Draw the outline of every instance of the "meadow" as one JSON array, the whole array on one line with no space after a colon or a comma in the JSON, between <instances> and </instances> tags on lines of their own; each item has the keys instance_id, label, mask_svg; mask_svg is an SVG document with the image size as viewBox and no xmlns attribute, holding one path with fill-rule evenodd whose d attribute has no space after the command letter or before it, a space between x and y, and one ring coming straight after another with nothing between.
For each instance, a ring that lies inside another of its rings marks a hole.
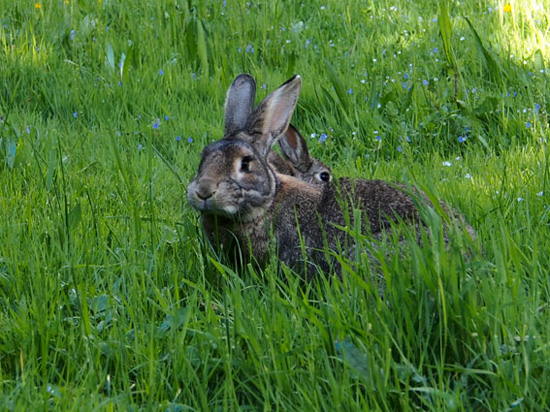
<instances>
[{"instance_id":1,"label":"meadow","mask_svg":"<svg viewBox=\"0 0 550 412\"><path fill-rule=\"evenodd\" d=\"M0 410L111 411L408 411L544 411L550 409L550 235L549 122L550 7L547 1L414 1L324 0L300 1L167 0L128 2L110 0L0 1ZM249 265L238 272L216 257L201 234L197 214L186 201L186 186L195 174L203 147L222 136L224 95L233 78L244 71L253 75L258 83L257 101L295 73L302 76L303 88L293 122L306 137L312 154L331 166L335 175L408 182L458 208L479 234L473 241L456 228L446 249L440 235L441 215L429 214L429 229L434 235L420 247L413 242L401 255L380 255L386 287L382 297L367 264L347 267L340 281L328 273L309 283L273 259L263 271Z\"/></svg>"}]
</instances>

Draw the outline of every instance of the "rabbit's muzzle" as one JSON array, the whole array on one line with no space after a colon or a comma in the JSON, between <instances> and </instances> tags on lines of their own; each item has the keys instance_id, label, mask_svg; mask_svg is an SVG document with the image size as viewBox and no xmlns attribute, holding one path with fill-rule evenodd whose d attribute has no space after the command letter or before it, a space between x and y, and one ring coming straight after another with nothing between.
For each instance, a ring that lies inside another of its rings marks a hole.
<instances>
[{"instance_id":1,"label":"rabbit's muzzle","mask_svg":"<svg viewBox=\"0 0 550 412\"><path fill-rule=\"evenodd\" d=\"M234 200L234 196L229 194L228 188L226 184L217 182L216 180L203 177L197 180L192 181L188 189L188 197L191 204L194 208L202 212L210 212L216 214L234 215L240 209Z\"/></svg>"},{"instance_id":2,"label":"rabbit's muzzle","mask_svg":"<svg viewBox=\"0 0 550 412\"><path fill-rule=\"evenodd\" d=\"M215 209L214 200L217 186L214 181L204 179L198 182L194 180L190 185L188 189L188 194L189 200L192 206L201 211L210 211Z\"/></svg>"}]
</instances>

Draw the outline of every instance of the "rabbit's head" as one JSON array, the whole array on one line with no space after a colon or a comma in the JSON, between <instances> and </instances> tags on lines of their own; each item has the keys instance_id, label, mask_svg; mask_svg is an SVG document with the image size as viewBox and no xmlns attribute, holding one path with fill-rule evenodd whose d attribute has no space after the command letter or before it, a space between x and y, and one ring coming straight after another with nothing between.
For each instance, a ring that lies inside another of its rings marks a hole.
<instances>
[{"instance_id":1,"label":"rabbit's head","mask_svg":"<svg viewBox=\"0 0 550 412\"><path fill-rule=\"evenodd\" d=\"M268 156L274 143L286 132L295 108L301 87L301 77L294 76L271 93L253 110L256 86L254 80L250 75L242 74L235 79L229 89L225 106L224 138L206 147L203 152L197 175L189 185L188 196L192 206L204 213L223 215L243 221L248 221L263 213L273 200L277 189L277 179L273 170L268 164Z\"/></svg>"},{"instance_id":2,"label":"rabbit's head","mask_svg":"<svg viewBox=\"0 0 550 412\"><path fill-rule=\"evenodd\" d=\"M318 159L312 157L309 152L305 139L293 125L289 125L288 129L282 137L278 141L279 146L286 161L291 164L295 170L295 176L309 183L330 183L332 180L332 170Z\"/></svg>"}]
</instances>

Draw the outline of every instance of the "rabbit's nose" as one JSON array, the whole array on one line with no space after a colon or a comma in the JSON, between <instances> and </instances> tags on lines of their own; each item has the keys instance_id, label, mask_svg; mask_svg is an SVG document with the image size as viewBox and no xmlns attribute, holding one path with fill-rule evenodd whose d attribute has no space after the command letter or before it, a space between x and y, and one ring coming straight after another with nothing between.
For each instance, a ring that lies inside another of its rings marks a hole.
<instances>
[{"instance_id":1,"label":"rabbit's nose","mask_svg":"<svg viewBox=\"0 0 550 412\"><path fill-rule=\"evenodd\" d=\"M214 188L209 184L200 184L195 188L195 192L196 196L202 200L206 200L213 196L215 192Z\"/></svg>"}]
</instances>

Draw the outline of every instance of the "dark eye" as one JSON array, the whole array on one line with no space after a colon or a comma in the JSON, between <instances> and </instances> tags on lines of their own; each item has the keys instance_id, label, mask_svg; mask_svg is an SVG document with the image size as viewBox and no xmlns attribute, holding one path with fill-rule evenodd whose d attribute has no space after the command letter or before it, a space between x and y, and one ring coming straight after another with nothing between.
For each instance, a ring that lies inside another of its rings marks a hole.
<instances>
[{"instance_id":1,"label":"dark eye","mask_svg":"<svg viewBox=\"0 0 550 412\"><path fill-rule=\"evenodd\" d=\"M253 160L251 156L246 156L241 159L241 163L240 170L242 172L250 172L250 164L252 161Z\"/></svg>"},{"instance_id":2,"label":"dark eye","mask_svg":"<svg viewBox=\"0 0 550 412\"><path fill-rule=\"evenodd\" d=\"M329 182L330 180L330 173L326 171L324 171L319 174L319 178L324 182Z\"/></svg>"}]
</instances>

